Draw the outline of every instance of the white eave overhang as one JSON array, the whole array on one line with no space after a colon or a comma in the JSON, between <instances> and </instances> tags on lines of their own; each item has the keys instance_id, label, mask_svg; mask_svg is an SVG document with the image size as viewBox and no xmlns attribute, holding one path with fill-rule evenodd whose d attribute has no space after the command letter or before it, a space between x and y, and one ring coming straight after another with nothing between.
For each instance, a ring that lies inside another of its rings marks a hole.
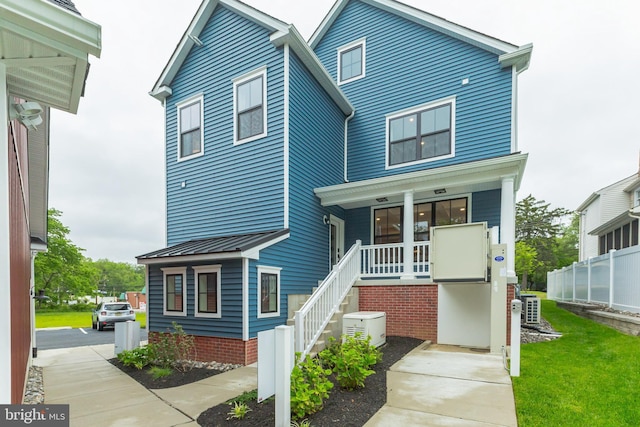
<instances>
[{"instance_id":1,"label":"white eave overhang","mask_svg":"<svg viewBox=\"0 0 640 427\"><path fill-rule=\"evenodd\" d=\"M528 69L530 62L533 46L530 42L529 44L524 45L511 52L505 53L499 56L498 60L503 68L511 67L515 67L517 73L520 73Z\"/></svg>"},{"instance_id":2,"label":"white eave overhang","mask_svg":"<svg viewBox=\"0 0 640 427\"><path fill-rule=\"evenodd\" d=\"M88 55L99 57L101 52L101 27L77 14L60 7L48 1L36 0L5 0L0 3L0 60L7 68L7 87L10 94L30 101L34 101L67 112L76 113L83 92L88 69Z\"/></svg>"},{"instance_id":3,"label":"white eave overhang","mask_svg":"<svg viewBox=\"0 0 640 427\"><path fill-rule=\"evenodd\" d=\"M446 195L459 194L501 188L502 179L506 177L515 177L514 187L517 191L520 186L528 155L519 153L506 156L401 174L367 180L353 182L314 189L315 194L320 198L322 206L332 206L337 205L347 209L376 205L376 199L383 198L390 201L395 200L402 200L403 193L407 191L414 191L414 198L434 197L434 190L446 188Z\"/></svg>"},{"instance_id":4,"label":"white eave overhang","mask_svg":"<svg viewBox=\"0 0 640 427\"><path fill-rule=\"evenodd\" d=\"M580 213L582 212L596 200L600 197L600 194L596 193L592 193L581 205L576 208L576 212Z\"/></svg>"}]
</instances>

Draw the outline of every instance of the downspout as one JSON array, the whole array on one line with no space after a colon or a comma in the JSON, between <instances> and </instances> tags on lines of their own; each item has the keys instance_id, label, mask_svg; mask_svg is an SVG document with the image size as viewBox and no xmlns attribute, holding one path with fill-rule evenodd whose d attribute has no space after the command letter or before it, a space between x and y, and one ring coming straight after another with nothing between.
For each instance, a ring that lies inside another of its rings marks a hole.
<instances>
[{"instance_id":1,"label":"downspout","mask_svg":"<svg viewBox=\"0 0 640 427\"><path fill-rule=\"evenodd\" d=\"M347 161L348 155L348 122L353 118L355 114L355 110L345 119L344 132L344 181L345 183L349 182L348 177L348 159Z\"/></svg>"}]
</instances>

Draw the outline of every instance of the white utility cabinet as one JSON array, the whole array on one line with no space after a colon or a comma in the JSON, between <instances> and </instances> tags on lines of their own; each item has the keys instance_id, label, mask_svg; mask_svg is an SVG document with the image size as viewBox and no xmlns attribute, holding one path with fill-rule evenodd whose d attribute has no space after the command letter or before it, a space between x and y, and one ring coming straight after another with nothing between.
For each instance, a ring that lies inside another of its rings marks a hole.
<instances>
[{"instance_id":1,"label":"white utility cabinet","mask_svg":"<svg viewBox=\"0 0 640 427\"><path fill-rule=\"evenodd\" d=\"M354 336L358 333L362 333L361 338L365 340L367 336L371 336L370 344L376 347L378 347L386 343L386 313L382 312L361 311L343 315L343 335Z\"/></svg>"},{"instance_id":2,"label":"white utility cabinet","mask_svg":"<svg viewBox=\"0 0 640 427\"><path fill-rule=\"evenodd\" d=\"M116 356L124 350L132 350L140 346L140 322L136 321L127 321L125 322L121 322L115 323L115 344L114 348Z\"/></svg>"}]
</instances>

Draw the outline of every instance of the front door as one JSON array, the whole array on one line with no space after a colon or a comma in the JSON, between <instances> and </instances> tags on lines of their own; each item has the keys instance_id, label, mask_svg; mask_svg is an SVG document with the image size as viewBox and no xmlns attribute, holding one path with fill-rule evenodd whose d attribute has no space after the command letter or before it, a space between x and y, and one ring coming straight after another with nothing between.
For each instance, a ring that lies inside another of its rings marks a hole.
<instances>
[{"instance_id":1,"label":"front door","mask_svg":"<svg viewBox=\"0 0 640 427\"><path fill-rule=\"evenodd\" d=\"M330 220L330 233L329 237L330 255L330 268L331 268L338 263L344 254L344 221L341 219L331 215Z\"/></svg>"}]
</instances>

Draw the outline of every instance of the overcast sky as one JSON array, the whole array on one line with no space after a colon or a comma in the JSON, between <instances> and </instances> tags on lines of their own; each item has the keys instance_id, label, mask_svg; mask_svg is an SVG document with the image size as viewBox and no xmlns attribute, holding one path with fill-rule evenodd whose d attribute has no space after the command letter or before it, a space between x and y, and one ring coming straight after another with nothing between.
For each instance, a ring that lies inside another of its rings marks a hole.
<instances>
[{"instance_id":1,"label":"overcast sky","mask_svg":"<svg viewBox=\"0 0 640 427\"><path fill-rule=\"evenodd\" d=\"M574 209L593 192L638 171L640 144L640 50L639 1L633 0L404 0L409 4L449 20L516 45L534 43L531 67L519 76L519 149L530 154L518 200L530 194L555 206ZM52 113L49 206L63 211L62 222L70 228L73 242L86 250L85 256L135 263L135 256L164 247L165 242L164 211L163 108L148 94L200 4L200 0L73 0L84 17L102 25L103 49L101 59L92 58L86 90L76 116L56 111ZM294 24L307 40L333 5L333 0L246 0L249 4L283 21Z\"/></svg>"}]
</instances>

